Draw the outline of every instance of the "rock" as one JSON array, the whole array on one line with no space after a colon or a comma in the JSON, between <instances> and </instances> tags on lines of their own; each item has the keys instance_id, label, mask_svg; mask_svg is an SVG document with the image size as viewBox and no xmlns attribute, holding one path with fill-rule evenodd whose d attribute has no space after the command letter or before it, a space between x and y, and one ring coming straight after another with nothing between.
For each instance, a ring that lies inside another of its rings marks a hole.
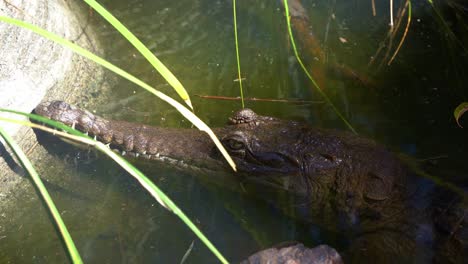
<instances>
[{"instance_id":1,"label":"rock","mask_svg":"<svg viewBox=\"0 0 468 264\"><path fill-rule=\"evenodd\" d=\"M305 264L339 264L343 263L341 258L335 249L326 245L322 245L312 248L308 248L301 244L292 245L281 247L274 247L258 252L251 256L246 260L242 261L241 264Z\"/></svg>"},{"instance_id":2,"label":"rock","mask_svg":"<svg viewBox=\"0 0 468 264\"><path fill-rule=\"evenodd\" d=\"M0 21L0 107L25 112L31 112L41 100L49 98L61 98L75 102L87 97L93 92L100 89L103 83L104 75L101 67L73 53L69 50L28 30ZM63 37L97 54L102 54L89 23L89 13L87 7L75 1L57 0L9 0L0 2L0 15L16 18L38 26ZM0 144L0 212L8 200L10 194L14 191L20 194L21 185L30 185L26 177L21 177L24 173L21 167L8 152L4 144ZM0 122L0 126L11 135L30 158L44 164L46 160L40 161L45 151L40 147L36 147L36 138L31 129L6 122ZM0 113L4 117L26 120L19 116Z\"/></svg>"}]
</instances>

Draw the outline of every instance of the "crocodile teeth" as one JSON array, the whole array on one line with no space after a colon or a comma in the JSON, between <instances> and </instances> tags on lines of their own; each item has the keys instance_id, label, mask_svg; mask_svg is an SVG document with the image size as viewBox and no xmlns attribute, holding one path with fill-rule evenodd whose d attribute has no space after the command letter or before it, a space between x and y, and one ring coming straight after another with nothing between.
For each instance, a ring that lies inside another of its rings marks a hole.
<instances>
[{"instance_id":1,"label":"crocodile teeth","mask_svg":"<svg viewBox=\"0 0 468 264\"><path fill-rule=\"evenodd\" d=\"M75 129L75 125L76 125L75 121L73 121L71 127L73 129Z\"/></svg>"},{"instance_id":2,"label":"crocodile teeth","mask_svg":"<svg viewBox=\"0 0 468 264\"><path fill-rule=\"evenodd\" d=\"M135 153L135 157L139 157L140 154L139 153Z\"/></svg>"},{"instance_id":3,"label":"crocodile teeth","mask_svg":"<svg viewBox=\"0 0 468 264\"><path fill-rule=\"evenodd\" d=\"M124 156L126 155L126 151L122 151L121 155L122 153L122 156Z\"/></svg>"},{"instance_id":4,"label":"crocodile teeth","mask_svg":"<svg viewBox=\"0 0 468 264\"><path fill-rule=\"evenodd\" d=\"M146 151L144 151L143 150L142 155L146 155Z\"/></svg>"}]
</instances>

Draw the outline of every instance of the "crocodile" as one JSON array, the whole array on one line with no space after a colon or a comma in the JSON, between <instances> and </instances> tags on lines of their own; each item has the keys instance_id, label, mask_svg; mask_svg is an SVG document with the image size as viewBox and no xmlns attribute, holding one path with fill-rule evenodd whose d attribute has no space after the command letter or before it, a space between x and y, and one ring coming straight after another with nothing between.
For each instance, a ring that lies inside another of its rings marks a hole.
<instances>
[{"instance_id":1,"label":"crocodile","mask_svg":"<svg viewBox=\"0 0 468 264\"><path fill-rule=\"evenodd\" d=\"M304 221L317 223L326 229L343 235L349 242L349 246L343 251L345 260L360 262L364 259L385 263L406 262L445 262L462 263L468 256L467 210L463 203L464 195L456 194L437 185L430 180L415 176L396 155L377 142L345 131L315 128L303 123L259 115L250 109L243 109L233 114L225 126L213 130L236 163L238 170L234 177L244 184L245 190L279 207L287 214ZM229 172L229 167L209 137L203 132L193 129L155 127L123 121L108 120L61 101L43 102L34 110L37 114L56 120L90 134L125 155L150 160L155 160L212 171Z\"/></svg>"}]
</instances>

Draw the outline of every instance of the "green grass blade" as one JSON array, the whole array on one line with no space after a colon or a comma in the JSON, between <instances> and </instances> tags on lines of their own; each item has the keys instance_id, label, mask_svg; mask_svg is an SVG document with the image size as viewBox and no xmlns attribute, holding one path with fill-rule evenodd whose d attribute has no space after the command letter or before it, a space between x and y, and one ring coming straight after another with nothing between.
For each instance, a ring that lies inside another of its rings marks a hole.
<instances>
[{"instance_id":1,"label":"green grass blade","mask_svg":"<svg viewBox=\"0 0 468 264\"><path fill-rule=\"evenodd\" d=\"M337 115L354 134L357 134L356 130L353 127L343 115L324 92L315 81L306 68L301 59L297 50L290 22L289 9L288 4L288 0L284 0L284 4L286 20L287 22L288 32L290 37L291 45L293 49L296 58L301 67L316 89L319 93L324 99L332 108Z\"/></svg>"},{"instance_id":2,"label":"green grass blade","mask_svg":"<svg viewBox=\"0 0 468 264\"><path fill-rule=\"evenodd\" d=\"M9 112L25 116L38 121L46 123L57 128L61 129L74 134L69 134L36 124L29 122L0 117L0 120L28 126L42 130L58 136L73 140L88 145L93 146L111 158L131 175L164 207L179 217L199 238L213 253L222 263L228 263L226 259L223 256L216 248L193 223L178 207L170 198L166 195L145 175L135 167L119 155L111 150L110 148L102 143L92 139L78 131L59 122L54 121L41 116L5 109L0 109L0 112ZM61 126L56 126L57 123Z\"/></svg>"},{"instance_id":3,"label":"green grass blade","mask_svg":"<svg viewBox=\"0 0 468 264\"><path fill-rule=\"evenodd\" d=\"M187 92L181 83L163 63L131 32L116 18L102 6L97 2L93 0L83 0L90 6L113 26L117 30L139 51L164 78L175 90L191 109L194 110L189 96Z\"/></svg>"},{"instance_id":4,"label":"green grass blade","mask_svg":"<svg viewBox=\"0 0 468 264\"><path fill-rule=\"evenodd\" d=\"M234 28L235 42L236 54L237 64L238 76L238 80L240 88L240 92L242 108L244 108L244 99L242 83L241 71L240 64L239 48L238 41L237 27L236 8L236 0L233 0L233 10Z\"/></svg>"},{"instance_id":5,"label":"green grass blade","mask_svg":"<svg viewBox=\"0 0 468 264\"><path fill-rule=\"evenodd\" d=\"M198 129L207 133L213 141L231 167L236 171L236 165L212 130L192 112L178 102L161 92L155 89L134 76L87 50L77 45L54 34L43 29L25 22L8 17L0 16L0 21L2 21L28 29L40 35L56 42L65 47L70 49L76 53L89 59L95 62L143 88L168 103L175 108L186 118L195 125Z\"/></svg>"},{"instance_id":6,"label":"green grass blade","mask_svg":"<svg viewBox=\"0 0 468 264\"><path fill-rule=\"evenodd\" d=\"M39 192L41 197L44 201L57 226L65 244L72 262L76 264L83 263L78 251L73 241L71 236L68 231L53 201L38 174L29 160L26 156L21 149L11 137L0 126L0 134L4 139L7 144L8 144L15 155L31 177L36 187Z\"/></svg>"}]
</instances>

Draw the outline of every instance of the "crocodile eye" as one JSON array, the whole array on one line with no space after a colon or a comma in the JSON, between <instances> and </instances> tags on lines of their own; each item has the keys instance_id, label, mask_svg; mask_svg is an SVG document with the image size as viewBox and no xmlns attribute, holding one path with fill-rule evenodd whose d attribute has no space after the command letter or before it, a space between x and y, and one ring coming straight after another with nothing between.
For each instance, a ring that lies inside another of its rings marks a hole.
<instances>
[{"instance_id":1,"label":"crocodile eye","mask_svg":"<svg viewBox=\"0 0 468 264\"><path fill-rule=\"evenodd\" d=\"M244 148L244 143L240 141L233 139L229 139L227 142L228 147L233 150L239 150Z\"/></svg>"},{"instance_id":2,"label":"crocodile eye","mask_svg":"<svg viewBox=\"0 0 468 264\"><path fill-rule=\"evenodd\" d=\"M62 101L54 101L50 104L52 108L55 108L61 110L67 110L69 106L68 104Z\"/></svg>"}]
</instances>

